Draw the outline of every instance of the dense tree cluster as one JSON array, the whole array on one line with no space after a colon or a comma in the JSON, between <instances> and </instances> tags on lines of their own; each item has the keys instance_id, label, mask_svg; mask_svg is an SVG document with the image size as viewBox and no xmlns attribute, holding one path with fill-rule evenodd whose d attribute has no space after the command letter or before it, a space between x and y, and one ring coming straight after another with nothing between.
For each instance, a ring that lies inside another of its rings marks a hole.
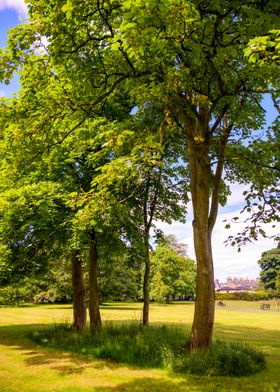
<instances>
[{"instance_id":1,"label":"dense tree cluster","mask_svg":"<svg viewBox=\"0 0 280 392\"><path fill-rule=\"evenodd\" d=\"M90 323L93 331L101 327L99 304L98 267L104 262L104 275L99 277L109 284L112 263L118 282L122 281L131 268L143 266L143 324L148 325L149 319L150 284L154 283L153 294L159 297L174 295L174 287L182 293L186 291L186 284L194 269L176 254L178 264L173 268L173 251L163 246L152 255L150 242L156 221L185 220L187 204L190 198L193 214L193 231L197 268L195 313L191 334L186 344L189 349L208 347L212 340L215 301L213 260L211 239L220 204L224 205L230 192L229 184L235 181L247 184L246 210L252 218L233 243L241 244L264 233L260 224L265 221L279 220L279 124L277 118L264 136L265 114L261 105L264 94L271 94L275 107L279 107L279 81L277 77L279 4L276 0L257 1L141 0L30 0L28 4L30 20L11 31L7 48L0 53L0 80L8 83L16 71L20 74L21 89L15 98L0 100L0 152L1 162L0 193L1 248L0 277L6 282L19 277L19 273L38 274L61 257L71 260L74 309L74 328L84 329L86 312L84 270L87 263ZM168 267L173 278L168 283L163 275ZM254 39L266 37L257 48Z\"/></svg>"}]
</instances>

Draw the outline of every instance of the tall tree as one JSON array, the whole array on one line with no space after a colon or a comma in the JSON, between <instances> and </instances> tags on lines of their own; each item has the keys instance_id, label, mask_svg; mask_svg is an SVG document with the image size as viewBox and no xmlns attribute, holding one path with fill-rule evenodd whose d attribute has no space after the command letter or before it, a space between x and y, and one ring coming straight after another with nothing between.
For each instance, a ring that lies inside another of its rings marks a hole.
<instances>
[{"instance_id":1,"label":"tall tree","mask_svg":"<svg viewBox=\"0 0 280 392\"><path fill-rule=\"evenodd\" d=\"M260 73L259 65L252 66L243 55L249 41L257 35L264 35L276 28L279 20L279 3L275 0L268 0L264 2L238 0L230 2L224 0L203 2L199 0L165 0L135 1L85 0L82 4L75 0L35 0L30 0L29 5L31 19L28 27L20 26L10 39L11 55L3 59L8 75L20 64L28 62L28 56L34 52L34 45L40 46L40 36L47 36L48 42L46 61L62 73L65 84L65 99L72 104L68 106L72 117L80 113L79 121L101 110L108 97L123 88L129 89L137 105L143 105L148 101L163 105L169 122L178 124L186 142L185 155L188 161L190 185L194 218L193 223L194 242L197 262L197 291L194 320L190 337L186 345L190 348L201 348L209 346L212 340L215 307L212 245L211 239L217 216L219 203L225 203L228 191L223 179L251 182L251 176L241 175L235 161L245 157L247 167L246 154L241 154L240 150L245 151L250 141L259 136L257 132L264 123L264 115L261 105L262 94L272 91L276 94L270 72ZM261 168L263 163L259 160L255 166ZM57 77L56 71L51 74L53 78Z\"/></svg>"},{"instance_id":2,"label":"tall tree","mask_svg":"<svg viewBox=\"0 0 280 392\"><path fill-rule=\"evenodd\" d=\"M188 188L186 178L186 163L180 158L182 154L182 145L172 137L170 137L171 129L173 134L179 134L179 129L176 124L170 124L163 107L147 102L141 107L139 106L136 114L132 114L121 127L125 126L130 130L120 134L114 142L114 159L102 168L102 174L96 177L96 186L99 197L95 199L100 201L100 197L105 198L106 209L112 202L112 192L115 199L114 203L124 205L126 209L125 213L130 218L125 218L123 222L127 232L131 234L132 228L127 226L134 227L134 238L138 236L138 245L142 252L142 258L144 263L143 294L144 303L143 308L143 325L149 325L149 313L150 291L149 287L150 273L151 236L157 219L170 223L174 220L185 221L186 206L188 199Z\"/></svg>"}]
</instances>

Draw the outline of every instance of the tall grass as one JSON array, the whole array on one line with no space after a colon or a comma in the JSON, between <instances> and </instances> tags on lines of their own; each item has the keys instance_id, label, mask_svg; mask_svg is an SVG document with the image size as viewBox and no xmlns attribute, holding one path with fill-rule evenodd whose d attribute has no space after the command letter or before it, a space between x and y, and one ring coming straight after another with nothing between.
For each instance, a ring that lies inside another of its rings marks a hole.
<instances>
[{"instance_id":1,"label":"tall grass","mask_svg":"<svg viewBox=\"0 0 280 392\"><path fill-rule=\"evenodd\" d=\"M241 344L229 344L219 341L215 342L210 350L187 352L182 350L185 341L186 331L184 327L179 325L153 325L147 328L140 325L136 322L107 322L99 333L93 335L88 332L82 333L75 333L66 323L32 333L32 337L37 343L66 351L76 352L94 358L110 359L114 361L147 368L165 368L180 373L184 373L204 375L242 376L255 373L265 368L265 359L262 353L248 346Z\"/></svg>"}]
</instances>

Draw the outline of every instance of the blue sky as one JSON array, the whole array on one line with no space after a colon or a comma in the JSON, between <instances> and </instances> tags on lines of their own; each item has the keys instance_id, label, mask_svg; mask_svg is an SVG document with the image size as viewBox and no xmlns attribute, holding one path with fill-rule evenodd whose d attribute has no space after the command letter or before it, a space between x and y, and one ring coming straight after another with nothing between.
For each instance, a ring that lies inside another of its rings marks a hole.
<instances>
[{"instance_id":1,"label":"blue sky","mask_svg":"<svg viewBox=\"0 0 280 392\"><path fill-rule=\"evenodd\" d=\"M22 21L25 16L27 16L25 7L23 1L11 0L0 0L0 47L4 47L7 41L7 34L10 29ZM6 95L7 96L11 96L13 92L19 88L18 79L19 78L15 78L11 84L9 85L0 84L0 96Z\"/></svg>"},{"instance_id":2,"label":"blue sky","mask_svg":"<svg viewBox=\"0 0 280 392\"><path fill-rule=\"evenodd\" d=\"M236 276L254 278L258 277L259 271L257 260L261 257L261 253L276 246L273 240L267 239L261 239L257 242L248 245L242 248L241 254L237 252L237 249L230 247L225 247L224 242L232 232L239 232L242 228L242 223L233 225L232 231L226 230L224 220L230 220L232 217L237 216L242 208L242 194L246 187L242 185L234 184L232 187L232 194L226 207L220 209L220 211L213 235L213 248L215 271L215 277L223 281L229 276ZM14 26L23 21L27 16L27 10L23 0L0 0L0 46L4 47L7 37L7 31ZM192 218L190 213L186 224L175 222L171 225L159 222L157 226L162 229L167 234L175 234L179 240L187 244L189 251L189 256L195 259L192 241ZM10 86L0 85L0 95L12 96L10 95L19 88L18 80L13 80ZM267 112L268 124L277 115L270 99L267 96L263 103L263 105ZM273 229L268 226L266 230L273 235Z\"/></svg>"}]
</instances>

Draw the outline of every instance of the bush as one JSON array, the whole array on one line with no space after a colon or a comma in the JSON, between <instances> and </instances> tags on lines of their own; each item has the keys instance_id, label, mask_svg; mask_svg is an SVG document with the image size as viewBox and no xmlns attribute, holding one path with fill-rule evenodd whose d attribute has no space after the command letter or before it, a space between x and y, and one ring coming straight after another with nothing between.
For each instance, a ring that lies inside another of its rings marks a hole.
<instances>
[{"instance_id":1,"label":"bush","mask_svg":"<svg viewBox=\"0 0 280 392\"><path fill-rule=\"evenodd\" d=\"M25 287L19 287L19 288L12 286L7 286L3 288L0 288L0 305L18 306L19 304L27 301L30 300L30 292L27 291Z\"/></svg>"},{"instance_id":2,"label":"bush","mask_svg":"<svg viewBox=\"0 0 280 392\"><path fill-rule=\"evenodd\" d=\"M60 325L56 326L52 329L47 329L32 335L34 340L39 343L44 345L48 345L68 351L83 353L95 358L109 358L118 362L122 362L143 367L162 367L166 360L167 353L173 349L178 350L183 345L186 335L186 331L181 327L151 326L147 328L140 325L136 322L128 323L115 323L107 322L99 333L92 335L89 331L82 334L74 332L68 325Z\"/></svg>"},{"instance_id":3,"label":"bush","mask_svg":"<svg viewBox=\"0 0 280 392\"><path fill-rule=\"evenodd\" d=\"M45 291L41 291L35 295L33 297L33 302L36 303L70 303L72 300L72 296L69 294L60 290L55 287L53 287Z\"/></svg>"},{"instance_id":4,"label":"bush","mask_svg":"<svg viewBox=\"0 0 280 392\"><path fill-rule=\"evenodd\" d=\"M228 344L224 342L218 341L212 345L211 349L205 350L199 350L186 354L182 354L176 357L173 363L173 370L176 372L211 376L209 375L222 376L233 376L238 377L253 374L265 368L266 362L263 353L243 344L232 343Z\"/></svg>"},{"instance_id":5,"label":"bush","mask_svg":"<svg viewBox=\"0 0 280 392\"><path fill-rule=\"evenodd\" d=\"M270 294L265 291L258 291L253 293L247 292L225 293L216 293L215 298L216 296L216 300L238 300L251 301L266 300L273 297Z\"/></svg>"},{"instance_id":6,"label":"bush","mask_svg":"<svg viewBox=\"0 0 280 392\"><path fill-rule=\"evenodd\" d=\"M202 375L241 376L252 374L265 368L265 359L263 354L245 345L235 344L227 344L223 342L216 342L209 350L186 352L181 350L186 339L186 330L181 326L157 326L144 327L136 323L105 323L103 330L93 336L89 332L81 333L76 333L67 325L58 325L51 329L46 329L39 332L33 333L32 337L37 343L87 355L90 357L111 359L120 362L143 367L153 367L166 368L179 373L186 373Z\"/></svg>"}]
</instances>

